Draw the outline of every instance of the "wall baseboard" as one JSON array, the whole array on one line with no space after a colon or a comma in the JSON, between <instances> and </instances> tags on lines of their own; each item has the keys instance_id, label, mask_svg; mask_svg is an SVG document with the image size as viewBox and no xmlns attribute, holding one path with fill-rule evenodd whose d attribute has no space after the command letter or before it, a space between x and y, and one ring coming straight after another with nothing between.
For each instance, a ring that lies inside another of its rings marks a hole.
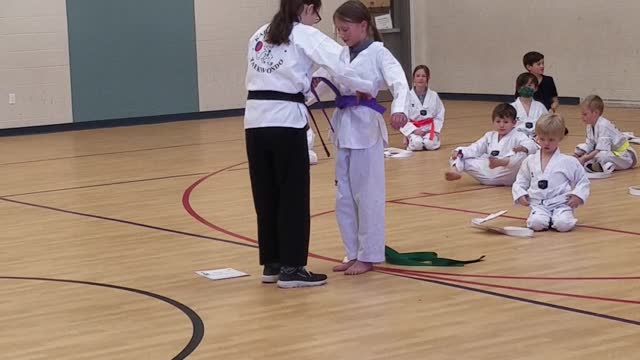
<instances>
[{"instance_id":1,"label":"wall baseboard","mask_svg":"<svg viewBox=\"0 0 640 360\"><path fill-rule=\"evenodd\" d=\"M514 95L492 94L475 94L459 93L455 93L437 92L442 100L476 101L502 102L512 103L515 99ZM560 104L565 105L578 105L580 102L580 97L559 97Z\"/></svg>"},{"instance_id":2,"label":"wall baseboard","mask_svg":"<svg viewBox=\"0 0 640 360\"><path fill-rule=\"evenodd\" d=\"M92 129L140 125L164 123L169 122L211 119L240 116L244 116L244 108L239 109L232 109L179 114L142 117L101 120L39 126L7 129L0 129L0 136L17 136ZM442 100L505 102L512 102L514 99L513 95L484 94L442 93L438 93ZM580 99L577 97L560 97L560 103L564 105L575 105L579 104ZM311 106L312 109L331 108L336 105L332 100L326 102L318 103Z\"/></svg>"},{"instance_id":3,"label":"wall baseboard","mask_svg":"<svg viewBox=\"0 0 640 360\"><path fill-rule=\"evenodd\" d=\"M0 136L14 136L61 132L126 126L131 126L162 123L178 121L197 120L238 116L244 115L244 109L231 109L227 110L200 112L168 115L115 119L99 120L69 123L18 128L4 129L0 129Z\"/></svg>"}]
</instances>

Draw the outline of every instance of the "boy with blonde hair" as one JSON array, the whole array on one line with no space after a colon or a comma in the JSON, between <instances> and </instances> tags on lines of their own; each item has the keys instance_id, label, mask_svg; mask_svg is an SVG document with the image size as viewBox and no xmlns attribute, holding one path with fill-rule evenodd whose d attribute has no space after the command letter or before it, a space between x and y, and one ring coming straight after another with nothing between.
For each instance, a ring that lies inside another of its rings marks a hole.
<instances>
[{"instance_id":1,"label":"boy with blonde hair","mask_svg":"<svg viewBox=\"0 0 640 360\"><path fill-rule=\"evenodd\" d=\"M558 146L565 134L565 122L560 114L545 114L536 123L536 140L540 147L538 154L527 157L522 164L512 188L513 199L518 204L532 208L526 226L535 231L547 230L550 226L560 232L570 231L575 227L577 220L574 216L574 209L586 202L590 192L590 183L586 175L584 168L576 158L561 153Z\"/></svg>"},{"instance_id":2,"label":"boy with blonde hair","mask_svg":"<svg viewBox=\"0 0 640 360\"><path fill-rule=\"evenodd\" d=\"M587 133L586 142L578 145L576 148L574 156L590 171L610 173L616 170L622 170L629 169L635 166L637 162L637 155L635 151L631 146L626 135L622 134L615 126L612 122L602 116L604 109L604 104L602 99L596 95L589 95L581 102L581 117L583 121L587 126L586 131Z\"/></svg>"}]
</instances>

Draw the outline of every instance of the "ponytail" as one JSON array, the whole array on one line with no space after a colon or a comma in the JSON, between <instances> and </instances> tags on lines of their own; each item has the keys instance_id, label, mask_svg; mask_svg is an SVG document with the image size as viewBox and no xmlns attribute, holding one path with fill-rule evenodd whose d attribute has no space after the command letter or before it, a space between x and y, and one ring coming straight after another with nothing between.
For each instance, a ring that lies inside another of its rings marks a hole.
<instances>
[{"instance_id":1,"label":"ponytail","mask_svg":"<svg viewBox=\"0 0 640 360\"><path fill-rule=\"evenodd\" d=\"M304 5L313 5L318 11L321 6L321 0L281 0L279 10L272 19L266 31L265 37L265 41L274 45L288 44L291 33L295 22L299 21L298 17Z\"/></svg>"},{"instance_id":2,"label":"ponytail","mask_svg":"<svg viewBox=\"0 0 640 360\"><path fill-rule=\"evenodd\" d=\"M374 20L372 18L371 14L369 14L369 18L368 22L369 28L369 32L374 41L377 41L382 42L383 40L382 36L377 27Z\"/></svg>"}]
</instances>

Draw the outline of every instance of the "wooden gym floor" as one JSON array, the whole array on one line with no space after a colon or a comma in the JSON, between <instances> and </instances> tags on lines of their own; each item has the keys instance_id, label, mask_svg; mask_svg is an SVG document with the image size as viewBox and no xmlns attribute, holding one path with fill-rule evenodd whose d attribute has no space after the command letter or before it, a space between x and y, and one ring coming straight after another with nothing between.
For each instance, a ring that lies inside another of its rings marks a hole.
<instances>
[{"instance_id":1,"label":"wooden gym floor","mask_svg":"<svg viewBox=\"0 0 640 360\"><path fill-rule=\"evenodd\" d=\"M454 146L473 142L490 128L492 103L449 101L441 151L417 153L409 159L387 159L387 244L401 251L436 251L443 257L466 259L486 255L486 261L460 268L401 268L382 264L377 271L353 278L329 272L344 255L334 215L333 159L327 159L317 141L320 163L312 168L312 224L310 270L330 273L327 287L283 290L259 282L261 269L257 260L255 218L249 185L241 117L0 138L0 211L2 222L0 237L0 358L13 359L418 359L640 359L640 263L638 259L640 232L639 199L628 195L627 187L640 184L640 170L617 172L612 178L592 181L592 194L586 205L578 210L579 227L569 233L544 232L526 240L482 232L470 226L470 219L505 209L510 211L495 224L523 226L528 210L512 205L510 188L480 186L467 176L457 182L444 181L448 155ZM571 132L560 147L567 153L585 137L576 106L561 106ZM604 114L624 131L640 132L640 109L607 109ZM247 272L252 276L215 282L196 275L193 271L228 267ZM391 146L401 147L401 137L392 130Z\"/></svg>"}]
</instances>

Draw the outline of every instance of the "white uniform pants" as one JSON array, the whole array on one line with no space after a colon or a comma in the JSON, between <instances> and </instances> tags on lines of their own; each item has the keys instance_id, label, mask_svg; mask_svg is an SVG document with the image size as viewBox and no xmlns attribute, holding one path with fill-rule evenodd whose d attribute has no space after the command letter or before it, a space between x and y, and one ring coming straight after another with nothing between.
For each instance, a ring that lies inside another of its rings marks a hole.
<instances>
[{"instance_id":1,"label":"white uniform pants","mask_svg":"<svg viewBox=\"0 0 640 360\"><path fill-rule=\"evenodd\" d=\"M549 229L550 226L560 232L566 232L571 230L575 227L577 220L574 216L573 209L565 204L553 206L546 206L542 204L535 204L531 203L531 211L527 221L527 227L535 231L541 231Z\"/></svg>"},{"instance_id":2,"label":"white uniform pants","mask_svg":"<svg viewBox=\"0 0 640 360\"><path fill-rule=\"evenodd\" d=\"M407 142L407 150L415 151L428 150L436 150L440 148L441 144L439 136L435 135L432 141L429 134L422 136L412 134L406 138Z\"/></svg>"},{"instance_id":3,"label":"white uniform pants","mask_svg":"<svg viewBox=\"0 0 640 360\"><path fill-rule=\"evenodd\" d=\"M336 179L337 183L336 198L336 216L348 260L359 260L365 262L379 263L385 261L385 182L383 141L381 137L374 146L366 149L354 149L338 148L336 158Z\"/></svg>"},{"instance_id":4,"label":"white uniform pants","mask_svg":"<svg viewBox=\"0 0 640 360\"><path fill-rule=\"evenodd\" d=\"M514 183L520 166L526 155L518 153L520 154L512 156L510 165L498 167L493 169L489 168L489 159L487 158L457 159L450 162L452 166L456 166L459 171L464 171L474 178L483 185L498 186L510 186Z\"/></svg>"},{"instance_id":5,"label":"white uniform pants","mask_svg":"<svg viewBox=\"0 0 640 360\"><path fill-rule=\"evenodd\" d=\"M600 151L596 156L594 160L599 163L602 168L605 169L608 167L604 164L610 163L614 165L614 170L624 170L632 168L636 163L636 156L635 152L630 151L626 151L619 156L616 156L613 152L609 151Z\"/></svg>"}]
</instances>

